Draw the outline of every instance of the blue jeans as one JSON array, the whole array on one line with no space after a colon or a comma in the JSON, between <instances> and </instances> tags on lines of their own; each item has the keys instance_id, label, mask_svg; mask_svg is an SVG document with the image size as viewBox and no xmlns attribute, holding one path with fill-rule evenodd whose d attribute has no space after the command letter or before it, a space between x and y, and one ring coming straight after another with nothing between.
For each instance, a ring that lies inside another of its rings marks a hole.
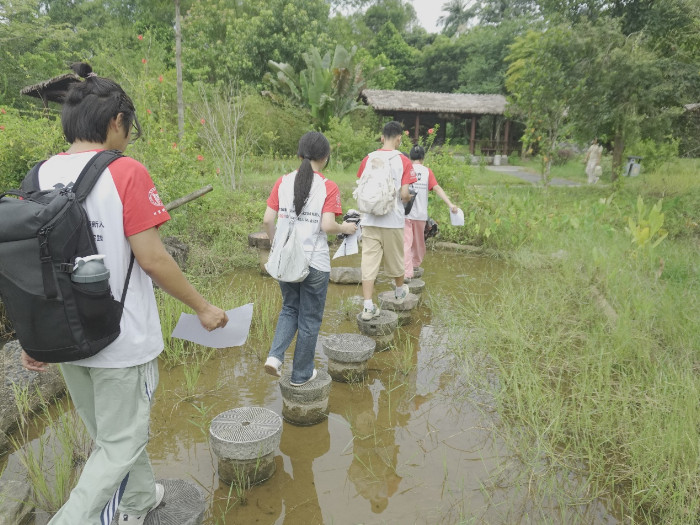
<instances>
[{"instance_id":1,"label":"blue jeans","mask_svg":"<svg viewBox=\"0 0 700 525\"><path fill-rule=\"evenodd\" d=\"M283 300L283 305L278 320L272 345L268 355L284 361L284 355L298 330L296 345L294 352L291 382L300 383L307 381L313 373L315 352L319 332L323 316L330 274L310 267L310 273L303 282L295 283L279 282Z\"/></svg>"}]
</instances>

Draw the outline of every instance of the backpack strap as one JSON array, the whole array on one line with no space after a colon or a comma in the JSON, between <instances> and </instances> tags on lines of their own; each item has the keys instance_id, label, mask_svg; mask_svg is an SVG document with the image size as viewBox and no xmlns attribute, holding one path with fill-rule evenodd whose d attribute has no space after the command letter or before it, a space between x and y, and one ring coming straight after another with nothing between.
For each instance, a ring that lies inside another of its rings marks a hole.
<instances>
[{"instance_id":1,"label":"backpack strap","mask_svg":"<svg viewBox=\"0 0 700 525\"><path fill-rule=\"evenodd\" d=\"M26 193L36 192L40 190L38 173L41 166L46 161L41 161L31 168L29 172L25 176L20 186L20 190Z\"/></svg>"},{"instance_id":2,"label":"backpack strap","mask_svg":"<svg viewBox=\"0 0 700 525\"><path fill-rule=\"evenodd\" d=\"M72 190L75 195L78 202L83 202L91 191L99 178L107 167L113 162L123 156L121 152L114 150L105 150L99 152L92 157L83 169L73 185ZM130 261L120 301L122 305L124 305L130 279L135 260L135 255L131 251Z\"/></svg>"},{"instance_id":3,"label":"backpack strap","mask_svg":"<svg viewBox=\"0 0 700 525\"><path fill-rule=\"evenodd\" d=\"M72 190L75 195L77 200L82 203L93 188L95 184L107 167L114 161L123 156L121 152L114 150L105 150L97 153L91 158L83 169L73 185Z\"/></svg>"}]
</instances>

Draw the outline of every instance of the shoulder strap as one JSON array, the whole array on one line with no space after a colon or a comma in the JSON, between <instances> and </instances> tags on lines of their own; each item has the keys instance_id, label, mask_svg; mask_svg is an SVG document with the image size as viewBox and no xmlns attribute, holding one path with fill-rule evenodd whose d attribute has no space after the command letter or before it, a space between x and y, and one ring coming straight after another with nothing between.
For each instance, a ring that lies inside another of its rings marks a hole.
<instances>
[{"instance_id":1,"label":"shoulder strap","mask_svg":"<svg viewBox=\"0 0 700 525\"><path fill-rule=\"evenodd\" d=\"M23 180L20 187L21 191L27 193L39 191L40 188L39 183L38 175L40 167L46 161L41 161L32 167Z\"/></svg>"},{"instance_id":2,"label":"shoulder strap","mask_svg":"<svg viewBox=\"0 0 700 525\"><path fill-rule=\"evenodd\" d=\"M105 150L97 153L90 159L79 175L74 184L72 190L79 202L83 202L92 189L99 178L109 164L123 156L121 152L114 150Z\"/></svg>"}]
</instances>

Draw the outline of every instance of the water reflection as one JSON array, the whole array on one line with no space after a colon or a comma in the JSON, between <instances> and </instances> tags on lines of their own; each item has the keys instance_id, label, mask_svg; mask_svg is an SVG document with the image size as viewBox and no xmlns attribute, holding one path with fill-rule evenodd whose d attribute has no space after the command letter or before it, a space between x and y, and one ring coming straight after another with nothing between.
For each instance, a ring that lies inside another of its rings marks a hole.
<instances>
[{"instance_id":1,"label":"water reflection","mask_svg":"<svg viewBox=\"0 0 700 525\"><path fill-rule=\"evenodd\" d=\"M268 481L239 493L218 481L215 461L209 447L208 424L220 412L243 406L261 406L281 414L282 400L276 380L263 372L260 355L266 355L279 308L268 308L271 320L257 319L254 334L244 347L218 351L204 366L193 397L186 398L183 367L163 368L151 425L153 435L149 450L157 477L189 479L207 491L212 505L205 525L260 524L295 525L377 523L527 523L532 513L527 484L510 483L519 469L510 451L488 424L481 395L470 390L459 361L446 347L446 327L433 322L432 308L451 308L469 294L488 294L504 271L499 262L446 253L430 253L426 259L424 303L413 313L411 324L401 327L393 350L378 353L370 360L368 376L362 384L332 383L328 421L307 428L284 423L279 451L275 456L276 472ZM360 294L359 286L330 285L321 334L358 332L350 299ZM250 292L258 303L279 301L279 291L272 281L252 271L233 274L230 286ZM544 522L586 523L573 514L563 516L552 510ZM595 504L592 523L614 523L601 504ZM315 366L326 367L326 356L319 350ZM389 290L388 282L379 280L377 291ZM359 259L342 261L342 265L359 265Z\"/></svg>"}]
</instances>

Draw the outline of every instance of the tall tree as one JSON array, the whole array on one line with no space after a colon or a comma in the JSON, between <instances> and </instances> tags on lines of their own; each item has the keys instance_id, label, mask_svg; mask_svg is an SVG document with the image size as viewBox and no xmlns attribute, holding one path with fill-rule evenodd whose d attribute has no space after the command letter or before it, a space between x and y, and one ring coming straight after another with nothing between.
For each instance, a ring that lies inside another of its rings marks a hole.
<instances>
[{"instance_id":1,"label":"tall tree","mask_svg":"<svg viewBox=\"0 0 700 525\"><path fill-rule=\"evenodd\" d=\"M442 6L442 11L448 14L442 15L437 19L437 25L444 27L443 31L446 35L451 36L466 32L470 21L475 18L478 10L478 4L470 0L450 0Z\"/></svg>"},{"instance_id":2,"label":"tall tree","mask_svg":"<svg viewBox=\"0 0 700 525\"><path fill-rule=\"evenodd\" d=\"M543 165L542 173L543 183L548 184L553 152L558 142L568 134L570 129L567 113L572 103L580 94L582 81L575 73L579 65L580 43L577 34L567 25L549 26L545 31L530 31L515 41L511 48L511 54L507 57L510 63L507 73L506 85L510 93L509 100L509 112L519 117L525 122L526 130L522 140L525 148L537 147L542 155Z\"/></svg>"},{"instance_id":3,"label":"tall tree","mask_svg":"<svg viewBox=\"0 0 700 525\"><path fill-rule=\"evenodd\" d=\"M401 0L377 0L372 6L368 8L364 15L364 23L373 33L377 33L386 23L391 22L398 31L403 34L409 31L413 25L417 24L417 18L415 10L411 4Z\"/></svg>"}]
</instances>

